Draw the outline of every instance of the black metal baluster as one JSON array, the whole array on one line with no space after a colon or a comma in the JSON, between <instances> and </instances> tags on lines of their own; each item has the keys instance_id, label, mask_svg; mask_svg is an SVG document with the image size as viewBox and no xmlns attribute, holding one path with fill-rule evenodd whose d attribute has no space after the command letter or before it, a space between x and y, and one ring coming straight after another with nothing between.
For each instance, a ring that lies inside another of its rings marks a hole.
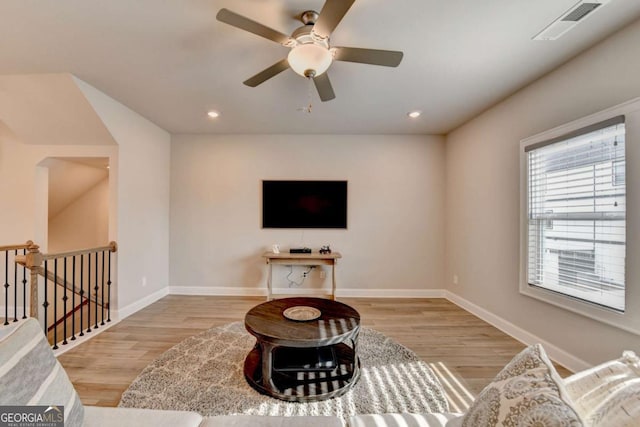
<instances>
[{"instance_id":1,"label":"black metal baluster","mask_svg":"<svg viewBox=\"0 0 640 427\"><path fill-rule=\"evenodd\" d=\"M98 262L98 252L95 252L95 284L94 288L95 306L95 311L94 315L95 319L95 323L94 328L98 329L98 290L99 292L98 277L99 277L98 272L99 267Z\"/></svg>"},{"instance_id":2,"label":"black metal baluster","mask_svg":"<svg viewBox=\"0 0 640 427\"><path fill-rule=\"evenodd\" d=\"M73 255L72 260L72 307L73 311L72 320L72 334L71 341L76 340L75 333L76 326L75 325L75 314L76 306L75 301L76 289L76 255ZM80 305L80 309L82 309L82 305Z\"/></svg>"},{"instance_id":3,"label":"black metal baluster","mask_svg":"<svg viewBox=\"0 0 640 427\"><path fill-rule=\"evenodd\" d=\"M13 283L14 289L14 318L13 322L17 322L18 321L17 314L17 297L18 289L17 285L18 281L17 276L18 278L18 268L16 263L15 262L15 258L18 254L18 250L16 249L14 253L14 261L13 265L14 271L14 285Z\"/></svg>"},{"instance_id":4,"label":"black metal baluster","mask_svg":"<svg viewBox=\"0 0 640 427\"><path fill-rule=\"evenodd\" d=\"M80 299L81 303L80 320L80 331L79 336L84 336L84 322L83 324L84 316L84 312L83 308L85 303L84 298L84 254L81 254L80 263Z\"/></svg>"},{"instance_id":5,"label":"black metal baluster","mask_svg":"<svg viewBox=\"0 0 640 427\"><path fill-rule=\"evenodd\" d=\"M57 313L57 294L58 282L57 284L58 278L58 260L56 257L54 260L54 293L53 316L54 319L53 324L54 345L53 348L55 350L59 348L57 345L58 340L57 339L57 320L58 322Z\"/></svg>"},{"instance_id":6,"label":"black metal baluster","mask_svg":"<svg viewBox=\"0 0 640 427\"><path fill-rule=\"evenodd\" d=\"M8 325L9 324L8 319L8 305L9 307L8 290L9 286L8 279L8 255L9 251L5 251L5 281L4 285L5 291L5 320L4 325Z\"/></svg>"},{"instance_id":7,"label":"black metal baluster","mask_svg":"<svg viewBox=\"0 0 640 427\"><path fill-rule=\"evenodd\" d=\"M26 313L27 312L26 305L27 294L26 289L27 280L26 277L26 261L22 268L23 272L23 277L22 281L23 287L23 315L22 319L26 319L27 318ZM23 256L25 256L25 261L26 259L26 254L27 250L23 248Z\"/></svg>"},{"instance_id":8,"label":"black metal baluster","mask_svg":"<svg viewBox=\"0 0 640 427\"><path fill-rule=\"evenodd\" d=\"M88 309L87 316L87 333L91 332L91 299L90 301L91 293L91 256L92 255L88 254L87 267L87 294L88 292L87 299L87 305Z\"/></svg>"},{"instance_id":9,"label":"black metal baluster","mask_svg":"<svg viewBox=\"0 0 640 427\"><path fill-rule=\"evenodd\" d=\"M101 281L101 325L105 325L104 312L105 309L104 304L105 300L104 299L105 275L105 251L102 251L102 260Z\"/></svg>"},{"instance_id":10,"label":"black metal baluster","mask_svg":"<svg viewBox=\"0 0 640 427\"><path fill-rule=\"evenodd\" d=\"M107 309L108 319L107 317L107 322L111 322L110 313L110 306L111 284L111 251L109 251L108 256L108 272L107 270L108 278L107 284L108 288L108 294ZM103 303L104 305L104 300Z\"/></svg>"},{"instance_id":11,"label":"black metal baluster","mask_svg":"<svg viewBox=\"0 0 640 427\"><path fill-rule=\"evenodd\" d=\"M44 333L48 338L48 332L47 319L49 302L48 301L48 260L44 260L44 300L43 304L44 310Z\"/></svg>"},{"instance_id":12,"label":"black metal baluster","mask_svg":"<svg viewBox=\"0 0 640 427\"><path fill-rule=\"evenodd\" d=\"M68 298L67 291L67 257L63 257L64 265L63 274L64 284L63 307L63 340L62 344L64 345L68 344L67 339L67 323L68 319L67 302Z\"/></svg>"}]
</instances>

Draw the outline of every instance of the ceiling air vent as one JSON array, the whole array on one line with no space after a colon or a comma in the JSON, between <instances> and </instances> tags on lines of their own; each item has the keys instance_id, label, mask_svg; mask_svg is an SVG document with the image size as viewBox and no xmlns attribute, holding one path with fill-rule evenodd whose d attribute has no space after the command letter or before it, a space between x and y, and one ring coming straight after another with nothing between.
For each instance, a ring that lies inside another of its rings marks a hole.
<instances>
[{"instance_id":1,"label":"ceiling air vent","mask_svg":"<svg viewBox=\"0 0 640 427\"><path fill-rule=\"evenodd\" d=\"M590 16L603 5L609 2L611 0L596 0L586 1L582 0L576 4L532 38L535 40L556 40L579 23L583 21L586 17Z\"/></svg>"}]
</instances>

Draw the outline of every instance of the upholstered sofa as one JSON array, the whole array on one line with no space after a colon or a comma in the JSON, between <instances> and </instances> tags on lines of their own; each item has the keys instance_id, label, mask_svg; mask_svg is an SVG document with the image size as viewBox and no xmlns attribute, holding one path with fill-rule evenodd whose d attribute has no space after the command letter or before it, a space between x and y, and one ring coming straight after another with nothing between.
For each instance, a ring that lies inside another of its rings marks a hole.
<instances>
[{"instance_id":1,"label":"upholstered sofa","mask_svg":"<svg viewBox=\"0 0 640 427\"><path fill-rule=\"evenodd\" d=\"M447 413L431 414L366 414L354 416L345 422L338 417L326 416L302 417L283 417L236 415L204 418L195 412L121 408L103 408L83 405L64 370L55 357L36 320L30 319L0 328L0 412L8 406L19 405L64 406L65 427L293 427L298 426L313 427L477 427L498 425L515 426L541 425L546 426L640 426L640 360L633 352L625 352L622 357L573 375L563 380L559 377L541 345L530 346L513 359L480 394L470 409L464 414Z\"/></svg>"},{"instance_id":2,"label":"upholstered sofa","mask_svg":"<svg viewBox=\"0 0 640 427\"><path fill-rule=\"evenodd\" d=\"M0 415L4 407L25 405L49 407L54 406L64 407L64 427L242 427L246 426L285 427L294 426L317 427L343 427L344 423L339 418L330 416L298 417L223 416L204 418L199 413L183 411L172 411L126 408L108 408L83 405L66 373L54 355L36 319L27 320L0 327Z\"/></svg>"},{"instance_id":3,"label":"upholstered sofa","mask_svg":"<svg viewBox=\"0 0 640 427\"><path fill-rule=\"evenodd\" d=\"M612 360L562 379L557 373L541 345L537 344L526 348L506 365L490 384L485 387L465 414L404 414L358 415L348 420L348 427L453 427L514 426L522 427L537 426L548 426L640 427L640 359L632 351L627 351L618 359Z\"/></svg>"}]
</instances>

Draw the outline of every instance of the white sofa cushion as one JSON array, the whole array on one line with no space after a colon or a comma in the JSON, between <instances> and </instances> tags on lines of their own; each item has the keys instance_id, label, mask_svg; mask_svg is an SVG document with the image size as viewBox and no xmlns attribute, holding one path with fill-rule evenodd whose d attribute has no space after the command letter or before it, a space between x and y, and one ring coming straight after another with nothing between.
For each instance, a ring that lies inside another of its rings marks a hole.
<instances>
[{"instance_id":1,"label":"white sofa cushion","mask_svg":"<svg viewBox=\"0 0 640 427\"><path fill-rule=\"evenodd\" d=\"M590 425L597 427L615 426L619 427L640 425L640 359L633 352L629 351L623 353L621 358L609 361L575 374L565 379L565 386L575 404L576 409L584 420Z\"/></svg>"},{"instance_id":2,"label":"white sofa cushion","mask_svg":"<svg viewBox=\"0 0 640 427\"><path fill-rule=\"evenodd\" d=\"M66 427L81 427L84 414L84 408L75 390L66 373L54 355L46 338L37 320L30 318L5 329L0 340L0 405L25 405L64 406L64 419Z\"/></svg>"},{"instance_id":3,"label":"white sofa cushion","mask_svg":"<svg viewBox=\"0 0 640 427\"><path fill-rule=\"evenodd\" d=\"M471 427L500 425L505 427L537 425L544 426L583 426L577 413L572 407L572 403L564 388L563 383L541 345L537 344L528 347L512 359L488 386L486 386L464 416L462 423L462 427Z\"/></svg>"},{"instance_id":4,"label":"white sofa cushion","mask_svg":"<svg viewBox=\"0 0 640 427\"><path fill-rule=\"evenodd\" d=\"M423 413L419 414L407 413L396 413L392 414L377 414L357 415L350 418L347 423L348 427L445 427L449 421L454 419L461 418L463 414L449 413Z\"/></svg>"},{"instance_id":5,"label":"white sofa cushion","mask_svg":"<svg viewBox=\"0 0 640 427\"><path fill-rule=\"evenodd\" d=\"M205 419L202 423L200 427L343 427L344 425L340 418L331 416L293 416L289 417L281 416L236 415L229 416L216 416Z\"/></svg>"},{"instance_id":6,"label":"white sofa cushion","mask_svg":"<svg viewBox=\"0 0 640 427\"><path fill-rule=\"evenodd\" d=\"M84 427L198 427L203 419L201 415L195 412L179 411L155 410L131 408L121 408L86 406L85 411Z\"/></svg>"},{"instance_id":7,"label":"white sofa cushion","mask_svg":"<svg viewBox=\"0 0 640 427\"><path fill-rule=\"evenodd\" d=\"M640 379L636 379L631 381L624 387L613 392L599 405L592 412L586 421L593 427L636 427L640 425Z\"/></svg>"}]
</instances>

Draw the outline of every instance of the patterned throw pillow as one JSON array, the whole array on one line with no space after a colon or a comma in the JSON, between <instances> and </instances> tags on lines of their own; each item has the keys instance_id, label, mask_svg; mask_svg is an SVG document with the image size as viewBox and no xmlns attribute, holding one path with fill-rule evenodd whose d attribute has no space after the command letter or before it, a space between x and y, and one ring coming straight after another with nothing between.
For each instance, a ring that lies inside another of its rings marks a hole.
<instances>
[{"instance_id":1,"label":"patterned throw pillow","mask_svg":"<svg viewBox=\"0 0 640 427\"><path fill-rule=\"evenodd\" d=\"M481 393L465 415L462 423L462 427L487 427L491 426L520 427L577 427L583 425L578 415L573 408L560 378L541 345L537 344L527 348L513 358Z\"/></svg>"},{"instance_id":2,"label":"patterned throw pillow","mask_svg":"<svg viewBox=\"0 0 640 427\"><path fill-rule=\"evenodd\" d=\"M10 333L4 334L0 340L0 405L25 405L64 406L65 427L79 427L83 425L84 408L75 390L66 373L54 355L36 319L29 319L16 325Z\"/></svg>"}]
</instances>

